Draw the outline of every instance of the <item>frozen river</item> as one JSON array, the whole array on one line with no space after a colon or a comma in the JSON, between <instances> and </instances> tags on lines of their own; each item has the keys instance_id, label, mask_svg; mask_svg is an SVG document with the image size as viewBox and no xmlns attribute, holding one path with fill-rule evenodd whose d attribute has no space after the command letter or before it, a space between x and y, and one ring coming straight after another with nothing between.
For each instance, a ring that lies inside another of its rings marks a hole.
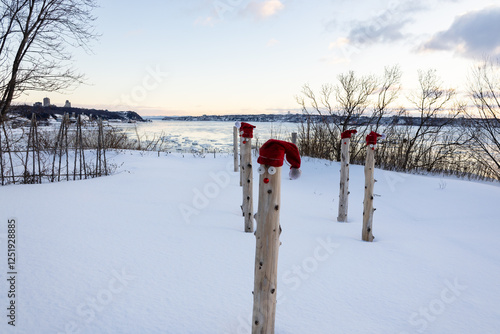
<instances>
[{"instance_id":1,"label":"frozen river","mask_svg":"<svg viewBox=\"0 0 500 334\"><path fill-rule=\"evenodd\" d=\"M233 140L233 122L208 121L173 121L151 120L153 122L129 124L113 124L114 127L122 128L128 134L131 139L135 139L139 135L142 141L162 139L170 151L188 151L192 150L199 151L203 149L210 152L215 150L219 152L223 152L232 150ZM271 138L291 141L291 132L297 132L299 124L295 123L273 122L252 122L251 124L256 126L254 133L254 143L261 144Z\"/></svg>"}]
</instances>

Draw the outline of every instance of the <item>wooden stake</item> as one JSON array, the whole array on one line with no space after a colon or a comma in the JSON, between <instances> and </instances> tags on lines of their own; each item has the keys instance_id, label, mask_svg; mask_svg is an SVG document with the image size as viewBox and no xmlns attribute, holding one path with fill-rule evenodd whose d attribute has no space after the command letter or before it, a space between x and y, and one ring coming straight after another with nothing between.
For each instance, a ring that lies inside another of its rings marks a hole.
<instances>
[{"instance_id":1,"label":"wooden stake","mask_svg":"<svg viewBox=\"0 0 500 334\"><path fill-rule=\"evenodd\" d=\"M51 182L54 182L55 180L55 172L56 158L58 155L58 150L61 144L60 143L62 136L64 122L61 122L61 123L55 145L53 156L52 171L52 175ZM59 167L59 173L60 171L60 165ZM59 160L60 162L60 157Z\"/></svg>"},{"instance_id":2,"label":"wooden stake","mask_svg":"<svg viewBox=\"0 0 500 334\"><path fill-rule=\"evenodd\" d=\"M349 173L350 153L349 148L350 142L350 138L342 138L341 157L341 162L340 181L339 204L337 222L347 222L348 210L348 198L349 192L348 188L349 178Z\"/></svg>"},{"instance_id":3,"label":"wooden stake","mask_svg":"<svg viewBox=\"0 0 500 334\"><path fill-rule=\"evenodd\" d=\"M29 171L28 167L30 148L30 146L32 142L33 124L34 114L32 114L31 124L30 125L27 143L26 154L25 163L24 161L24 166L23 181L25 184L28 183L28 175Z\"/></svg>"},{"instance_id":4,"label":"wooden stake","mask_svg":"<svg viewBox=\"0 0 500 334\"><path fill-rule=\"evenodd\" d=\"M254 282L254 298L252 322L252 334L274 334L276 306L277 286L278 253L280 243L279 238L281 231L279 220L281 181L281 167L276 167L276 173L273 175L269 174L269 167L266 164L264 173L260 175L259 184L259 201L258 205L256 237L256 248ZM267 179L268 183L263 182Z\"/></svg>"},{"instance_id":5,"label":"wooden stake","mask_svg":"<svg viewBox=\"0 0 500 334\"><path fill-rule=\"evenodd\" d=\"M241 137L239 138L240 142L239 144L240 148L239 152L240 152L239 157L239 161L240 169L239 167L240 173L240 186L244 185L243 184L243 178L242 161L242 157L243 143L242 145L243 139Z\"/></svg>"},{"instance_id":6,"label":"wooden stake","mask_svg":"<svg viewBox=\"0 0 500 334\"><path fill-rule=\"evenodd\" d=\"M10 148L9 140L8 139L8 135L5 126L5 121L2 121L2 128L4 135L6 146L10 163L12 182L14 185L15 183L15 174L13 165L12 152Z\"/></svg>"},{"instance_id":7,"label":"wooden stake","mask_svg":"<svg viewBox=\"0 0 500 334\"><path fill-rule=\"evenodd\" d=\"M69 181L69 172L70 174L69 167L69 151L68 134L68 130L70 122L69 119L69 114L65 114L64 116L65 128L65 144L66 164L66 180Z\"/></svg>"},{"instance_id":8,"label":"wooden stake","mask_svg":"<svg viewBox=\"0 0 500 334\"><path fill-rule=\"evenodd\" d=\"M80 142L80 147L81 157L80 164L81 162L80 171L80 175L81 173L81 168L83 164L84 176L86 180L87 178L87 173L85 160L85 156L83 140L82 131L81 120L80 122L79 132Z\"/></svg>"},{"instance_id":9,"label":"wooden stake","mask_svg":"<svg viewBox=\"0 0 500 334\"><path fill-rule=\"evenodd\" d=\"M238 172L239 168L238 153L238 129L235 125L233 128L233 144L234 162L234 172Z\"/></svg>"},{"instance_id":10,"label":"wooden stake","mask_svg":"<svg viewBox=\"0 0 500 334\"><path fill-rule=\"evenodd\" d=\"M291 136L292 143L296 145L297 143L297 133L295 132L293 132Z\"/></svg>"},{"instance_id":11,"label":"wooden stake","mask_svg":"<svg viewBox=\"0 0 500 334\"><path fill-rule=\"evenodd\" d=\"M241 151L242 161L242 165L243 195L243 199L242 210L244 218L244 230L249 233L254 231L253 222L253 173L252 169L251 144L251 138L245 138L242 142Z\"/></svg>"},{"instance_id":12,"label":"wooden stake","mask_svg":"<svg viewBox=\"0 0 500 334\"><path fill-rule=\"evenodd\" d=\"M373 204L374 175L374 149L368 145L364 171L365 175L365 189L364 202L363 221L362 240L365 241L372 242L374 238L372 231L373 211L374 213Z\"/></svg>"},{"instance_id":13,"label":"wooden stake","mask_svg":"<svg viewBox=\"0 0 500 334\"><path fill-rule=\"evenodd\" d=\"M36 119L35 120L35 137L36 149L37 155L38 169L39 174L38 183L42 184L42 173L41 164L40 149L41 151L40 142L38 136L38 127Z\"/></svg>"}]
</instances>

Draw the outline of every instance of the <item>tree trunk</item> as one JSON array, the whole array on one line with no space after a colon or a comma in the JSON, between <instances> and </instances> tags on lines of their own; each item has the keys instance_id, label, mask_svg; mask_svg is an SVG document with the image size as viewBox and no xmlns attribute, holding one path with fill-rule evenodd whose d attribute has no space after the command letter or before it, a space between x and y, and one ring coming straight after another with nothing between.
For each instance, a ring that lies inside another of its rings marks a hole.
<instances>
[{"instance_id":1,"label":"tree trunk","mask_svg":"<svg viewBox=\"0 0 500 334\"><path fill-rule=\"evenodd\" d=\"M341 159L340 184L339 200L339 204L337 222L347 222L348 211L349 179L349 173L350 153L349 149L350 143L350 138L342 138Z\"/></svg>"},{"instance_id":2,"label":"tree trunk","mask_svg":"<svg viewBox=\"0 0 500 334\"><path fill-rule=\"evenodd\" d=\"M374 213L373 204L374 175L374 149L367 145L367 153L364 171L365 175L365 189L364 202L363 221L362 240L371 242L374 239L372 231L373 211Z\"/></svg>"},{"instance_id":3,"label":"tree trunk","mask_svg":"<svg viewBox=\"0 0 500 334\"><path fill-rule=\"evenodd\" d=\"M239 167L238 156L238 129L235 125L233 128L233 144L234 162L234 172L238 172Z\"/></svg>"},{"instance_id":4,"label":"tree trunk","mask_svg":"<svg viewBox=\"0 0 500 334\"><path fill-rule=\"evenodd\" d=\"M242 143L241 149L242 163L242 171L243 193L243 201L242 208L244 219L244 231L250 233L254 231L253 222L253 173L252 169L251 144L251 138L245 138Z\"/></svg>"},{"instance_id":5,"label":"tree trunk","mask_svg":"<svg viewBox=\"0 0 500 334\"><path fill-rule=\"evenodd\" d=\"M259 184L259 198L257 218L256 243L255 269L254 284L254 298L252 322L252 334L274 334L276 306L277 286L278 253L280 243L279 238L281 231L279 220L281 181L281 167L276 168L276 172L273 176L268 173L269 166L266 165L264 173L260 175ZM268 183L263 182L267 179Z\"/></svg>"}]
</instances>

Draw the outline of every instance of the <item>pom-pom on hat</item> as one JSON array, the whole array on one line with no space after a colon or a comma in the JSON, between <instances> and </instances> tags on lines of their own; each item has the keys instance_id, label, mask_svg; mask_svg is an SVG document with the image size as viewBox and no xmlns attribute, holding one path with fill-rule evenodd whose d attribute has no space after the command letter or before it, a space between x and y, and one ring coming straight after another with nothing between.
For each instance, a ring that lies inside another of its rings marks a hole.
<instances>
[{"instance_id":1,"label":"pom-pom on hat","mask_svg":"<svg viewBox=\"0 0 500 334\"><path fill-rule=\"evenodd\" d=\"M250 124L245 122L236 122L235 126L240 129L240 136L244 138L253 138L253 130L256 126Z\"/></svg>"},{"instance_id":2,"label":"pom-pom on hat","mask_svg":"<svg viewBox=\"0 0 500 334\"><path fill-rule=\"evenodd\" d=\"M347 138L351 138L352 133L353 134L356 134L357 132L357 130L353 129L349 130L347 130L341 133L341 139Z\"/></svg>"},{"instance_id":3,"label":"pom-pom on hat","mask_svg":"<svg viewBox=\"0 0 500 334\"><path fill-rule=\"evenodd\" d=\"M301 173L300 170L301 160L300 155L298 149L296 145L292 143L279 140L271 139L262 145L259 151L259 157L257 161L259 164L272 166L275 167L279 167L283 166L285 155L287 160L291 166L290 174L290 178L295 179L299 177Z\"/></svg>"},{"instance_id":4,"label":"pom-pom on hat","mask_svg":"<svg viewBox=\"0 0 500 334\"><path fill-rule=\"evenodd\" d=\"M383 134L379 134L373 131L371 131L366 137L366 141L367 145L376 145L378 137L381 137L381 139L385 139L385 135Z\"/></svg>"}]
</instances>

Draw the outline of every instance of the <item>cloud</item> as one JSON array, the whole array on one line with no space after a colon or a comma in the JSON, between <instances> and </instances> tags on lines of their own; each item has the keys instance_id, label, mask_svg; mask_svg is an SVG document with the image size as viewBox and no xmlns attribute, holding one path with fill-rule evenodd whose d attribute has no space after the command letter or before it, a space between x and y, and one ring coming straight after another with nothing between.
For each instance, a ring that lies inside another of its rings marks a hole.
<instances>
[{"instance_id":1,"label":"cloud","mask_svg":"<svg viewBox=\"0 0 500 334\"><path fill-rule=\"evenodd\" d=\"M368 19L363 21L352 21L350 30L347 36L349 40L358 45L368 45L376 43L383 43L399 41L406 37L402 31L406 25L413 22L413 16L417 13L428 9L429 8L425 1L421 2L407 1L400 1L398 2L392 2L390 6Z\"/></svg>"},{"instance_id":2,"label":"cloud","mask_svg":"<svg viewBox=\"0 0 500 334\"><path fill-rule=\"evenodd\" d=\"M403 31L408 25L414 22L417 14L431 10L435 10L439 4L454 3L462 2L464 0L423 0L419 1L409 0L395 0L390 2L386 7L364 20L353 20L348 23L348 31L346 38L358 46L375 44L376 43L390 43L406 39L410 36ZM325 23L325 29L330 32L339 29L339 22L335 20Z\"/></svg>"},{"instance_id":3,"label":"cloud","mask_svg":"<svg viewBox=\"0 0 500 334\"><path fill-rule=\"evenodd\" d=\"M463 56L471 58L481 58L487 56L500 57L500 7L490 7L478 11L470 12L456 18L448 30L442 31L435 34L431 39L421 46L420 51L426 51L430 50L439 51L452 51Z\"/></svg>"},{"instance_id":4,"label":"cloud","mask_svg":"<svg viewBox=\"0 0 500 334\"><path fill-rule=\"evenodd\" d=\"M286 7L280 0L266 0L264 1L251 1L248 5L246 9L248 11L253 15L259 18L267 18L275 15Z\"/></svg>"}]
</instances>

